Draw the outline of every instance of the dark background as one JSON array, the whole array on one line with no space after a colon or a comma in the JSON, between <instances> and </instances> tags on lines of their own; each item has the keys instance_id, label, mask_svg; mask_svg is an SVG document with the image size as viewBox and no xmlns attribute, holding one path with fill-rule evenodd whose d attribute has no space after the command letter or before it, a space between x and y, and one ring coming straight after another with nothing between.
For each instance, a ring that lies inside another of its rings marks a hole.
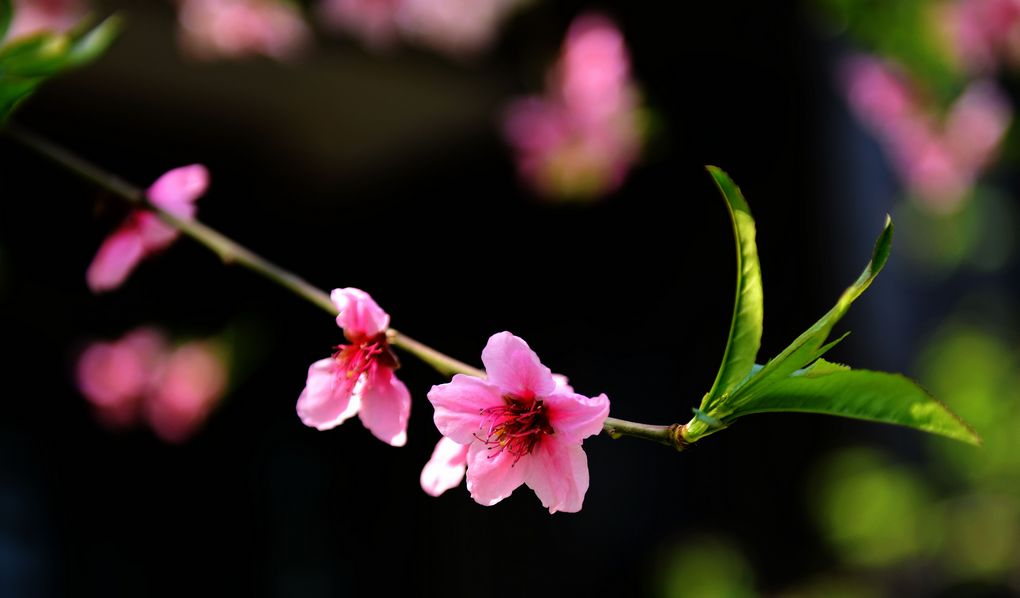
<instances>
[{"instance_id":1,"label":"dark background","mask_svg":"<svg viewBox=\"0 0 1020 598\"><path fill-rule=\"evenodd\" d=\"M526 339L546 363L584 394L608 393L614 416L652 423L684 422L713 380L732 311L734 255L728 219L703 165L721 165L740 183L756 215L766 291L763 358L775 353L826 310L863 266L889 206L878 150L855 129L832 88L832 46L817 15L804 3L687 2L667 17L661 3L542 2L510 20L491 54L461 63L409 48L374 56L351 42L322 36L302 64L285 66L265 61L201 64L179 58L170 3L122 2L129 24L120 42L97 64L46 85L15 119L140 186L176 165L207 164L214 185L199 204L200 219L325 289L352 285L367 290L392 314L394 327L473 364L490 334L507 329ZM655 593L664 549L708 529L740 538L765 593L828 567L831 557L808 521L803 488L815 454L849 442L893 443L910 456L917 436L866 423L799 415L755 416L681 454L634 439L586 441L592 482L581 513L549 515L526 487L491 509L473 503L462 486L435 500L419 490L418 475L438 438L424 393L443 378L409 356L399 374L415 396L407 447L397 450L376 441L356 420L327 433L304 427L293 410L308 366L342 339L333 321L315 307L185 240L142 266L118 292L93 297L83 277L95 249L124 213L115 198L0 137L0 318L5 388L0 430L0 579L18 596L195 594L301 596L366 595L646 595ZM499 108L510 97L538 90L571 19L588 7L614 16L629 41L635 73L657 123L643 161L619 193L588 205L542 202L519 183L498 129ZM234 329L242 362L227 400L189 444L166 446L145 430L111 433L100 426L73 384L73 362L83 343L152 322L182 334L208 336ZM902 371L925 316L896 302L906 292L902 264L895 261L840 327L856 331L832 356L854 365ZM879 176L865 185L847 173L863 162Z\"/></svg>"}]
</instances>

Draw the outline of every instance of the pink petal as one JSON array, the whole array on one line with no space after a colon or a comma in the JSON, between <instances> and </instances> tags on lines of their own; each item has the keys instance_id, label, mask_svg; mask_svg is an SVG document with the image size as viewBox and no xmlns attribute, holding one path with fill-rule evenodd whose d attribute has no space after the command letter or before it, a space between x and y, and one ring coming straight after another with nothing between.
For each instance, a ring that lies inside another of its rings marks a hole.
<instances>
[{"instance_id":1,"label":"pink petal","mask_svg":"<svg viewBox=\"0 0 1020 598\"><path fill-rule=\"evenodd\" d=\"M549 368L542 365L537 355L530 348L525 341L507 331L492 335L482 353L482 359L489 381L498 386L505 392L523 398L546 395L554 391L556 384Z\"/></svg>"},{"instance_id":2,"label":"pink petal","mask_svg":"<svg viewBox=\"0 0 1020 598\"><path fill-rule=\"evenodd\" d=\"M546 439L538 444L528 458L527 476L524 482L534 491L544 506L552 513L559 511L568 512L577 512L581 509L584 497L589 484L589 477L586 454L580 444L570 444Z\"/></svg>"},{"instance_id":3,"label":"pink petal","mask_svg":"<svg viewBox=\"0 0 1020 598\"><path fill-rule=\"evenodd\" d=\"M473 442L486 421L481 411L487 408L504 405L501 389L477 378L457 373L450 383L433 386L427 395L434 408L434 421L441 434L461 444L469 444Z\"/></svg>"},{"instance_id":4,"label":"pink petal","mask_svg":"<svg viewBox=\"0 0 1020 598\"><path fill-rule=\"evenodd\" d=\"M345 288L343 289L334 289L331 294L331 299L339 311L336 321L348 337L365 336L372 337L384 332L389 328L390 316L379 307L370 295L359 289L353 288Z\"/></svg>"},{"instance_id":5,"label":"pink petal","mask_svg":"<svg viewBox=\"0 0 1020 598\"><path fill-rule=\"evenodd\" d=\"M517 461L516 456L507 451L496 452L482 442L474 442L469 447L467 459L467 487L473 499L480 504L487 506L493 505L507 497L524 482L527 458Z\"/></svg>"},{"instance_id":6,"label":"pink petal","mask_svg":"<svg viewBox=\"0 0 1020 598\"><path fill-rule=\"evenodd\" d=\"M225 391L229 375L224 361L211 344L199 342L190 342L181 346L165 359L154 393L146 405L146 413L150 423L158 436L168 442L182 442L191 437L207 418Z\"/></svg>"},{"instance_id":7,"label":"pink petal","mask_svg":"<svg viewBox=\"0 0 1020 598\"><path fill-rule=\"evenodd\" d=\"M356 394L336 393L336 363L334 359L328 358L317 361L309 368L306 386L297 402L297 413L304 424L322 430L332 429L357 413L360 406L360 401Z\"/></svg>"},{"instance_id":8,"label":"pink petal","mask_svg":"<svg viewBox=\"0 0 1020 598\"><path fill-rule=\"evenodd\" d=\"M542 398L549 413L549 420L557 440L562 443L573 444L579 444L584 439L590 436L599 434L609 413L610 404L608 398L603 394L590 398L574 393L555 393Z\"/></svg>"},{"instance_id":9,"label":"pink petal","mask_svg":"<svg viewBox=\"0 0 1020 598\"><path fill-rule=\"evenodd\" d=\"M392 46L398 35L397 18L404 0L322 0L319 6L319 12L326 24L339 30L345 31L359 38L373 48L379 49Z\"/></svg>"},{"instance_id":10,"label":"pink petal","mask_svg":"<svg viewBox=\"0 0 1020 598\"><path fill-rule=\"evenodd\" d=\"M182 218L188 218L193 217L193 207L189 205L205 193L209 184L209 173L205 166L199 164L195 164L170 170L154 182L147 192L147 196L152 203Z\"/></svg>"},{"instance_id":11,"label":"pink petal","mask_svg":"<svg viewBox=\"0 0 1020 598\"><path fill-rule=\"evenodd\" d=\"M379 366L369 373L361 392L361 407L359 415L362 422L376 437L392 446L403 446L407 439L407 426L411 405L411 396L406 386L395 375L391 368Z\"/></svg>"},{"instance_id":12,"label":"pink petal","mask_svg":"<svg viewBox=\"0 0 1020 598\"><path fill-rule=\"evenodd\" d=\"M155 213L139 211L133 215L146 253L154 253L164 249L173 243L180 235L179 231L161 220ZM194 208L187 204L186 208Z\"/></svg>"},{"instance_id":13,"label":"pink petal","mask_svg":"<svg viewBox=\"0 0 1020 598\"><path fill-rule=\"evenodd\" d=\"M568 377L561 374L553 374L553 378L556 386L555 387L554 393L564 394L565 393L570 394L574 393L574 389L569 383Z\"/></svg>"},{"instance_id":14,"label":"pink petal","mask_svg":"<svg viewBox=\"0 0 1020 598\"><path fill-rule=\"evenodd\" d=\"M132 224L134 220L130 220L105 240L87 270L86 277L89 288L96 293L111 290L120 286L142 259L144 255L143 242L138 228Z\"/></svg>"},{"instance_id":15,"label":"pink petal","mask_svg":"<svg viewBox=\"0 0 1020 598\"><path fill-rule=\"evenodd\" d=\"M148 383L149 373L146 368L146 364L134 351L120 343L97 343L90 346L80 357L77 366L77 379L79 390L91 402L98 407L116 407L121 404L132 403L141 395Z\"/></svg>"},{"instance_id":16,"label":"pink petal","mask_svg":"<svg viewBox=\"0 0 1020 598\"><path fill-rule=\"evenodd\" d=\"M430 459L423 469L420 478L421 487L429 495L437 497L446 491L459 485L464 478L467 460L468 446L457 443L444 436L437 444Z\"/></svg>"}]
</instances>

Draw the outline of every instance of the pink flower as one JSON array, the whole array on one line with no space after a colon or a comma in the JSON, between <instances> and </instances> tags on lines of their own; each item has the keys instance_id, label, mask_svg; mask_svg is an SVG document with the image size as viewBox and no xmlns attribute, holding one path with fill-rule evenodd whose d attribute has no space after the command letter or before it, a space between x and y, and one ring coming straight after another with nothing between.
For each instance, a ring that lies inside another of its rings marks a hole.
<instances>
[{"instance_id":1,"label":"pink flower","mask_svg":"<svg viewBox=\"0 0 1020 598\"><path fill-rule=\"evenodd\" d=\"M995 69L1001 61L1016 66L1020 61L1020 0L955 0L947 3L936 3L935 8L935 22L948 39L950 52L965 69L972 73L986 73Z\"/></svg>"},{"instance_id":2,"label":"pink flower","mask_svg":"<svg viewBox=\"0 0 1020 598\"><path fill-rule=\"evenodd\" d=\"M101 421L113 427L133 426L142 415L161 439L167 442L181 442L189 438L208 416L224 393L228 376L227 366L210 342L188 342L171 351L163 334L153 329L139 328L117 341L94 343L85 350L78 361L77 380L80 391L93 404Z\"/></svg>"},{"instance_id":3,"label":"pink flower","mask_svg":"<svg viewBox=\"0 0 1020 598\"><path fill-rule=\"evenodd\" d=\"M884 147L892 165L906 186L927 210L940 213L955 211L967 196L981 173L996 156L1012 118L1010 103L992 81L982 80L971 83L952 105L945 119L937 118L937 111L889 65L876 58L860 56L849 59L843 67L849 103L859 117L873 132Z\"/></svg>"},{"instance_id":4,"label":"pink flower","mask_svg":"<svg viewBox=\"0 0 1020 598\"><path fill-rule=\"evenodd\" d=\"M319 13L328 25L355 36L372 48L388 48L400 37L454 56L465 56L475 53L489 45L500 24L513 9L520 4L520 0L322 0L319 6Z\"/></svg>"},{"instance_id":5,"label":"pink flower","mask_svg":"<svg viewBox=\"0 0 1020 598\"><path fill-rule=\"evenodd\" d=\"M85 16L87 12L87 6L83 0L15 0L13 4L14 14L6 39L13 40L44 32L61 34L73 29Z\"/></svg>"},{"instance_id":6,"label":"pink flower","mask_svg":"<svg viewBox=\"0 0 1020 598\"><path fill-rule=\"evenodd\" d=\"M519 174L541 194L565 199L599 197L618 188L639 156L643 133L640 121L639 95L630 77L630 65L626 45L618 28L608 19L599 15L584 15L575 20L568 32L559 62L550 74L546 97L534 96L516 100L507 109L504 122L505 137L517 153L517 163Z\"/></svg>"},{"instance_id":7,"label":"pink flower","mask_svg":"<svg viewBox=\"0 0 1020 598\"><path fill-rule=\"evenodd\" d=\"M370 47L378 49L391 46L399 35L397 17L404 0L323 0L319 6L319 15L329 26L357 37Z\"/></svg>"},{"instance_id":8,"label":"pink flower","mask_svg":"<svg viewBox=\"0 0 1020 598\"><path fill-rule=\"evenodd\" d=\"M143 259L168 247L179 235L178 231L165 223L155 214L146 210L134 210L120 227L104 241L89 267L86 275L88 286L95 293L111 290L121 285L127 277ZM178 217L186 219L193 218L196 211L194 203L208 188L208 172L204 166L196 164L171 170L159 178L147 191L147 196L152 203Z\"/></svg>"},{"instance_id":9,"label":"pink flower","mask_svg":"<svg viewBox=\"0 0 1020 598\"><path fill-rule=\"evenodd\" d=\"M339 311L336 321L350 344L339 346L332 357L316 361L309 369L306 386L297 403L297 412L304 424L322 430L331 429L356 414L373 435L393 446L403 446L406 442L406 433L411 403L410 395L406 387L394 374L399 364L389 345L386 336L390 318L367 293L355 288L334 289L330 296Z\"/></svg>"},{"instance_id":10,"label":"pink flower","mask_svg":"<svg viewBox=\"0 0 1020 598\"><path fill-rule=\"evenodd\" d=\"M442 437L435 447L432 456L423 469L420 478L421 487L428 494L434 497L438 497L446 491L459 485L464 477L467 463L468 445L459 444L446 437ZM574 393L566 377L558 374L553 374L557 392Z\"/></svg>"},{"instance_id":11,"label":"pink flower","mask_svg":"<svg viewBox=\"0 0 1020 598\"><path fill-rule=\"evenodd\" d=\"M420 44L454 56L469 56L487 47L494 38L499 26L510 12L519 4L520 0L403 0L401 9L397 16L401 29L406 36Z\"/></svg>"},{"instance_id":12,"label":"pink flower","mask_svg":"<svg viewBox=\"0 0 1020 598\"><path fill-rule=\"evenodd\" d=\"M600 432L609 411L609 401L605 394L590 398L574 393L566 385L559 385L550 370L541 364L537 356L524 341L507 331L491 336L482 354L487 376L486 380L459 374L449 383L433 387L428 396L435 409L434 420L440 432L454 443L467 446L466 473L468 490L475 501L487 506L495 504L508 496L523 483L529 486L549 511L577 512L581 509L588 482L587 459L582 447L583 440ZM429 489L436 490L452 482L453 475L437 475L441 480L434 483L429 478ZM458 463L452 457L446 459L446 474ZM452 447L447 443L443 450L452 452Z\"/></svg>"},{"instance_id":13,"label":"pink flower","mask_svg":"<svg viewBox=\"0 0 1020 598\"><path fill-rule=\"evenodd\" d=\"M201 342L191 342L181 346L165 357L157 372L153 387L145 405L145 414L155 433L166 442L177 443L187 440L207 418L226 388L227 372L223 361L210 344Z\"/></svg>"},{"instance_id":14,"label":"pink flower","mask_svg":"<svg viewBox=\"0 0 1020 598\"><path fill-rule=\"evenodd\" d=\"M290 60L302 51L309 41L310 33L298 7L287 0L180 0L179 13L179 36L182 47L193 57L205 60L224 58L230 59L253 55L262 55L279 60Z\"/></svg>"},{"instance_id":15,"label":"pink flower","mask_svg":"<svg viewBox=\"0 0 1020 598\"><path fill-rule=\"evenodd\" d=\"M141 406L151 386L153 375L165 349L166 340L160 332L147 328L140 328L113 342L100 342L90 345L80 356L77 366L77 382L80 392L94 405L101 420L113 427L125 427L136 423Z\"/></svg>"}]
</instances>

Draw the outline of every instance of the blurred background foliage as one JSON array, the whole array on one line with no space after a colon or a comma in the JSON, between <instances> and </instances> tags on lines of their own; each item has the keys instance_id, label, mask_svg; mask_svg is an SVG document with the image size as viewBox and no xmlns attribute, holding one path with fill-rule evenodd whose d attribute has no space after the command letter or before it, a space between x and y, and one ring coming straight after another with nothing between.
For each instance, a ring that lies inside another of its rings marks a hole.
<instances>
[{"instance_id":1,"label":"blurred background foliage","mask_svg":"<svg viewBox=\"0 0 1020 598\"><path fill-rule=\"evenodd\" d=\"M181 51L178 6L169 1L94 1L97 16L120 12L125 29L114 47L95 64L48 82L15 118L140 185L181 163L205 162L214 178L199 217L325 287L350 285L370 289L401 329L471 362L490 333L507 328L522 336L580 391L608 393L616 416L651 422L683 420L711 381L730 317L732 258L727 221L702 164L722 165L741 184L758 220L764 278L770 302L763 351L773 353L834 299L865 257L884 212L894 213L898 234L890 267L846 319L852 334L832 359L911 375L980 431L983 448L859 422L795 415L759 415L679 456L636 441L588 440L592 485L580 515L550 517L526 494L486 510L457 490L432 500L416 484L437 436L422 401L414 403L408 448L389 451L353 423L325 434L303 427L292 411L309 362L340 339L317 311L183 242L141 269L121 291L100 298L88 294L82 278L91 253L123 214L116 202L7 141L0 142L0 322L13 356L0 369L12 386L0 430L0 592L5 596L175 594L202 586L209 592L289 596L361 595L384 590L419 595L569 595L587 592L666 596L1009 596L1020 594L1020 371L1017 344L1017 149L1010 122L1020 96L1010 46L1013 0L809 0L781 5L732 1L690 4L668 19L657 4L538 0L513 7L486 46L463 54L411 38L382 45L322 21L313 2L294 5L309 23L309 38L295 58L206 61ZM565 204L543 201L517 174L500 119L510 99L543 91L570 23L593 8L613 18L626 41L650 129L640 160L621 186L598 200ZM185 444L167 446L143 431L106 431L73 385L74 362L85 344L155 320L181 338L217 338L234 367L228 393L209 421ZM941 127L971 84L992 81L1010 108L975 121L992 132L961 150ZM960 50L953 26L975 14L992 14L997 27L987 32L985 60ZM845 77L846 59L864 54L879 67L878 86L855 96ZM902 159L903 148L945 149L982 154L961 168ZM407 360L402 374L417 399L438 379L425 366ZM914 178L948 172L964 183L952 198L934 194ZM867 108L889 109L877 127Z\"/></svg>"}]
</instances>

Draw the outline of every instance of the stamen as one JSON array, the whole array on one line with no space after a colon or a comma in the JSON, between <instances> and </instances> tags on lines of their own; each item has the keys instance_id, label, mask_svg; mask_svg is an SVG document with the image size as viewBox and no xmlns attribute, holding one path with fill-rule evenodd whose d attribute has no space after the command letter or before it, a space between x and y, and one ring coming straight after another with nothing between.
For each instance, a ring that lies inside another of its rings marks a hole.
<instances>
[{"instance_id":1,"label":"stamen","mask_svg":"<svg viewBox=\"0 0 1020 598\"><path fill-rule=\"evenodd\" d=\"M392 354L384 335L379 335L375 337L350 339L351 345L337 345L333 358L338 362L337 377L338 391L349 395L365 373L370 374L379 363L392 367L396 366L395 358L390 359Z\"/></svg>"},{"instance_id":2,"label":"stamen","mask_svg":"<svg viewBox=\"0 0 1020 598\"><path fill-rule=\"evenodd\" d=\"M548 420L548 413L542 400L524 399L509 395L504 395L504 405L479 410L486 419L480 429L485 431L485 438L476 433L474 437L486 445L491 454L487 458L493 458L506 450L514 456L513 466L525 455L529 454L545 435L550 435L555 433Z\"/></svg>"}]
</instances>

